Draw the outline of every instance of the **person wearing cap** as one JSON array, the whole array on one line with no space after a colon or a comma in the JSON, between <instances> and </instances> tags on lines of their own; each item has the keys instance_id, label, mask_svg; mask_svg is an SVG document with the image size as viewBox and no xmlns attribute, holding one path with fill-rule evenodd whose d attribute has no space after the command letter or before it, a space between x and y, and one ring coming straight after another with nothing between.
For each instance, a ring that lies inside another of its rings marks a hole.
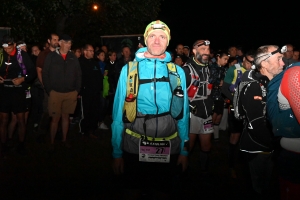
<instances>
[{"instance_id":1,"label":"person wearing cap","mask_svg":"<svg viewBox=\"0 0 300 200\"><path fill-rule=\"evenodd\" d=\"M183 53L188 59L190 56L190 50L189 46L184 46L183 49Z\"/></svg>"},{"instance_id":2,"label":"person wearing cap","mask_svg":"<svg viewBox=\"0 0 300 200\"><path fill-rule=\"evenodd\" d=\"M73 114L76 106L77 100L77 96L80 90L81 86L81 70L79 62L77 58L74 53L70 51L72 43L72 39L69 35L64 34L60 38L59 42L60 48L56 48L56 50L48 54L46 58L42 73L42 78L44 87L46 92L49 96L48 108L49 114L52 118L50 128L50 140L51 144L50 147L52 151L53 147L54 141L60 119L62 117L62 130L63 134L62 141L67 147L71 145L66 142L69 125L69 114Z\"/></svg>"},{"instance_id":3,"label":"person wearing cap","mask_svg":"<svg viewBox=\"0 0 300 200\"><path fill-rule=\"evenodd\" d=\"M236 178L237 177L236 173L234 169L235 161L235 154L240 135L243 129L243 125L242 121L238 120L234 117L233 106L233 95L237 87L241 80L242 76L242 75L246 70L250 70L252 65L253 65L254 57L255 52L251 50L244 55L242 66L238 63L233 66L230 66L227 72L226 73L221 89L221 93L225 96L225 101L228 102L229 106L228 121L229 128L228 129L230 134L228 155L229 163L228 161L230 173L232 178Z\"/></svg>"},{"instance_id":4,"label":"person wearing cap","mask_svg":"<svg viewBox=\"0 0 300 200\"><path fill-rule=\"evenodd\" d=\"M26 96L25 91L28 86L27 84L34 79L36 75L33 64L28 54L20 49L17 49L13 38L7 35L3 37L2 42L3 51L2 56L0 53L0 121L1 150L3 156L7 151L7 147L6 143L7 137L7 128L9 117L11 112L15 114L17 119L18 132L19 140L19 144L17 148L18 152L23 155L27 153L24 144L26 128L25 123L26 101Z\"/></svg>"},{"instance_id":5,"label":"person wearing cap","mask_svg":"<svg viewBox=\"0 0 300 200\"><path fill-rule=\"evenodd\" d=\"M210 45L210 41L206 40L196 40L193 45L193 50L194 56L188 59L183 68L185 73L186 79L186 84L188 93L190 108L190 128L189 132L190 144L190 150L192 150L197 138L200 140L201 151L200 152L200 167L201 171L205 173L208 172L208 163L209 155L211 147L211 133L213 133L212 114L213 99L212 99L210 94L211 90L209 82L209 65Z\"/></svg>"},{"instance_id":6,"label":"person wearing cap","mask_svg":"<svg viewBox=\"0 0 300 200\"><path fill-rule=\"evenodd\" d=\"M258 48L254 58L254 65L252 66L252 70L247 71L243 74L241 82L237 90L241 91L237 102L238 108L234 108L244 113L243 116L244 126L240 140L240 150L246 152L245 156L248 163L251 176L252 184L253 189L258 196L266 197L267 191L268 190L272 174L273 166L272 156L274 148L273 145L273 134L270 126L267 120L266 114L267 88L270 81L275 76L281 72L283 68L282 53L277 51L279 46L271 45L266 45Z\"/></svg>"},{"instance_id":7,"label":"person wearing cap","mask_svg":"<svg viewBox=\"0 0 300 200\"><path fill-rule=\"evenodd\" d=\"M113 110L112 136L113 156L113 169L115 174L120 174L124 173L127 186L137 189L146 189L146 193L151 193L150 188L154 188L164 193L169 193L171 189L176 171L185 171L187 167L188 155L188 100L185 88L185 75L182 69L178 66L172 64L176 69L176 77L180 78L180 85L178 89L183 102L181 119L174 119L169 112L173 94L170 89L170 82L165 77L170 77L175 75L170 75L167 64L171 61L171 55L166 51L170 38L170 29L166 24L159 20L151 22L146 28L144 35L145 43L147 47L141 48L136 52L136 58L138 70L139 82L139 89L136 98L136 117L132 123L122 117L128 113L123 113L124 103L129 101L132 96L126 94L126 87L128 79L128 66L123 66L115 95ZM171 144L170 148L165 147ZM161 149L157 147L163 145ZM159 185L163 185L163 190ZM148 150L152 152L149 155Z\"/></svg>"}]
</instances>

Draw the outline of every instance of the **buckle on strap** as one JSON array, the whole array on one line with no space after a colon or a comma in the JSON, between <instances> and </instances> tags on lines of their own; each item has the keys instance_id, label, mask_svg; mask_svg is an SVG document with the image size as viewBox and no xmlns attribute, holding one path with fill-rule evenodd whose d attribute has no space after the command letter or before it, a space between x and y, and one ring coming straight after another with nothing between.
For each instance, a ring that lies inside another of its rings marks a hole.
<instances>
[{"instance_id":1,"label":"buckle on strap","mask_svg":"<svg viewBox=\"0 0 300 200\"><path fill-rule=\"evenodd\" d=\"M125 132L130 135L137 138L141 138L146 139L152 141L164 141L173 139L177 137L178 136L178 132L176 132L170 136L162 138L155 138L148 136L142 135L138 133L136 133L128 129L126 129Z\"/></svg>"}]
</instances>

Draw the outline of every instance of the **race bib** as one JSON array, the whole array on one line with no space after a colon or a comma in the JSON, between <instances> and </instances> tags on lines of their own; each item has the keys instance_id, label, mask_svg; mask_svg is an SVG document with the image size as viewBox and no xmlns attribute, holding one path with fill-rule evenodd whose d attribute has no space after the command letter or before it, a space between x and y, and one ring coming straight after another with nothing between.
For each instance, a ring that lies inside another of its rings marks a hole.
<instances>
[{"instance_id":1,"label":"race bib","mask_svg":"<svg viewBox=\"0 0 300 200\"><path fill-rule=\"evenodd\" d=\"M210 116L208 119L209 120L204 121L203 125L204 131L204 133L209 133L213 132L213 124Z\"/></svg>"},{"instance_id":2,"label":"race bib","mask_svg":"<svg viewBox=\"0 0 300 200\"><path fill-rule=\"evenodd\" d=\"M169 163L170 161L171 144L170 141L148 141L141 139L140 138L139 145L139 161L144 162L152 162L165 163Z\"/></svg>"}]
</instances>

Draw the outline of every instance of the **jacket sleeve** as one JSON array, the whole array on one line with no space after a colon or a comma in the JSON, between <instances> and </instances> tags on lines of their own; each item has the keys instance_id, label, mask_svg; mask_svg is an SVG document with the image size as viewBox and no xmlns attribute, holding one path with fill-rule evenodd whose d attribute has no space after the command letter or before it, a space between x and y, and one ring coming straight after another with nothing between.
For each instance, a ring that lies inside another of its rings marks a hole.
<instances>
[{"instance_id":1,"label":"jacket sleeve","mask_svg":"<svg viewBox=\"0 0 300 200\"><path fill-rule=\"evenodd\" d=\"M221 92L224 96L230 100L231 103L233 100L233 96L229 90L230 84L228 84L228 83L224 81L222 87L221 88Z\"/></svg>"},{"instance_id":2,"label":"jacket sleeve","mask_svg":"<svg viewBox=\"0 0 300 200\"><path fill-rule=\"evenodd\" d=\"M23 61L26 68L27 74L26 72L25 80L27 83L33 81L35 79L37 75L36 70L34 64L27 53L22 51L22 53L21 51Z\"/></svg>"},{"instance_id":3,"label":"jacket sleeve","mask_svg":"<svg viewBox=\"0 0 300 200\"><path fill-rule=\"evenodd\" d=\"M123 135L124 126L122 118L123 114L123 108L126 95L126 91L127 73L127 67L123 67L120 75L115 95L113 107L113 122L111 126L112 130L112 136L111 143L112 141L113 152L112 154L113 158L121 158L123 153L122 149L122 145Z\"/></svg>"},{"instance_id":4,"label":"jacket sleeve","mask_svg":"<svg viewBox=\"0 0 300 200\"><path fill-rule=\"evenodd\" d=\"M52 53L49 53L46 57L44 64L44 66L42 72L42 78L45 91L49 94L50 90L51 92L50 83L50 69L52 57Z\"/></svg>"},{"instance_id":5,"label":"jacket sleeve","mask_svg":"<svg viewBox=\"0 0 300 200\"><path fill-rule=\"evenodd\" d=\"M189 135L188 137L189 131L189 103L186 86L186 79L185 72L179 67L177 67L178 73L180 77L181 81L181 87L183 88L184 94L184 105L183 118L179 120L178 121L177 125L180 138L181 138L181 150L180 154L186 156L188 156L188 151L185 151L184 148L184 143L189 140Z\"/></svg>"},{"instance_id":6,"label":"jacket sleeve","mask_svg":"<svg viewBox=\"0 0 300 200\"><path fill-rule=\"evenodd\" d=\"M219 86L220 84L219 71L213 66L212 66L209 68L210 72L209 83L213 84L215 86Z\"/></svg>"},{"instance_id":7,"label":"jacket sleeve","mask_svg":"<svg viewBox=\"0 0 300 200\"><path fill-rule=\"evenodd\" d=\"M271 130L268 128L265 116L263 112L265 105L261 100L257 99L257 97L261 97L262 99L262 94L260 86L258 83L252 83L245 91L245 95L241 96L242 105L246 113L247 120L249 124L248 127L248 131L253 139L258 142L264 145L269 146L271 145Z\"/></svg>"},{"instance_id":8,"label":"jacket sleeve","mask_svg":"<svg viewBox=\"0 0 300 200\"><path fill-rule=\"evenodd\" d=\"M76 68L76 77L77 75L76 82L76 90L78 93L78 95L81 89L82 77L81 67L79 63L78 59L75 59L75 64L76 66L75 70ZM75 55L74 58L76 58Z\"/></svg>"}]
</instances>

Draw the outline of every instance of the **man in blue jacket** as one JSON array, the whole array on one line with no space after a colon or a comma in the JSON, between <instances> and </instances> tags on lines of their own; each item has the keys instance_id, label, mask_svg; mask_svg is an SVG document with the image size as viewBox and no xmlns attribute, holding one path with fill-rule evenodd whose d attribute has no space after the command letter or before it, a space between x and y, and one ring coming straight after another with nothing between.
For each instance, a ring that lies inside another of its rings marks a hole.
<instances>
[{"instance_id":1,"label":"man in blue jacket","mask_svg":"<svg viewBox=\"0 0 300 200\"><path fill-rule=\"evenodd\" d=\"M128 74L135 69L128 70L129 65L125 65L122 69L119 80L115 97L113 112L112 137L113 155L113 169L115 174L120 174L124 173L126 180L130 181L129 185L135 189L142 189L141 186L148 188L150 184L156 182L160 185L163 184L164 192L169 192L168 187L172 185L172 180L174 173L179 170L184 172L187 168L188 154L188 126L189 122L188 111L188 97L185 89L186 83L184 71L178 66L172 65L176 68L176 72L170 72L167 64L171 61L171 55L166 51L170 38L170 31L167 25L158 20L150 23L146 28L144 36L147 47L139 49L136 53L138 84L138 92L136 96L132 94L128 94L128 84L132 77ZM181 117L175 119L171 114L172 99L181 98L183 104L176 107L182 106ZM170 84L175 73L180 84L173 92ZM133 103L134 110L133 114L134 118L128 121L130 103Z\"/></svg>"}]
</instances>

